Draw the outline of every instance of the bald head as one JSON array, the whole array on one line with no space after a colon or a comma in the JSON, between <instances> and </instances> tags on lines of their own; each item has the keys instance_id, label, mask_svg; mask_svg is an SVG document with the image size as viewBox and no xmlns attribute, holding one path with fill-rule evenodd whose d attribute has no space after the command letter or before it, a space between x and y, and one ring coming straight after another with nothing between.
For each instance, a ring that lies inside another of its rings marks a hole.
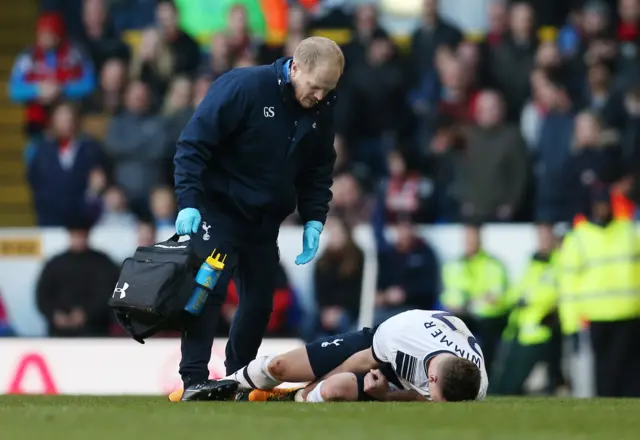
<instances>
[{"instance_id":1,"label":"bald head","mask_svg":"<svg viewBox=\"0 0 640 440\"><path fill-rule=\"evenodd\" d=\"M342 51L334 41L323 37L311 37L301 41L295 49L291 69L291 79L295 92L296 98L301 105L306 108L312 107L322 100L335 88L344 69L345 60Z\"/></svg>"}]
</instances>

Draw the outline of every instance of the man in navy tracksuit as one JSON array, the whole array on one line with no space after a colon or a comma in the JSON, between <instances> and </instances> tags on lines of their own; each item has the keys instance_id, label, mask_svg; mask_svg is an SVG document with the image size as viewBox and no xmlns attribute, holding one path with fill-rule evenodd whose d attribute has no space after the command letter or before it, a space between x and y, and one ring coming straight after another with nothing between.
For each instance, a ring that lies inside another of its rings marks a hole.
<instances>
[{"instance_id":1,"label":"man in navy tracksuit","mask_svg":"<svg viewBox=\"0 0 640 440\"><path fill-rule=\"evenodd\" d=\"M313 36L301 42L292 59L280 59L271 65L236 69L218 78L211 87L178 141L174 162L176 195L180 211L176 223L177 234L190 235L196 253L204 260L214 249L228 255L225 268L201 315L194 320L183 334L180 371L184 384L183 400L209 400L215 392L214 382L208 380L208 365L221 304L224 300L229 279L233 275L239 291L240 303L232 324L226 351L226 367L228 374L237 371L255 358L270 318L279 254L277 240L280 224L296 207L304 223L303 252L296 258L296 264L306 264L315 256L331 198L332 173L335 160L333 118L336 97L333 91L344 68L344 56L334 41Z\"/></svg>"}]
</instances>

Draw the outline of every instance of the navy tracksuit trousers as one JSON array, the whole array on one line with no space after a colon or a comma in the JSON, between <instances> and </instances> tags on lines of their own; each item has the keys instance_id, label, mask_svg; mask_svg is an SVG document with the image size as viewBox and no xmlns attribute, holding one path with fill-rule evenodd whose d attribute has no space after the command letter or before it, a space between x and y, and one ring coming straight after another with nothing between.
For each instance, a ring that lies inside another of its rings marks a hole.
<instances>
[{"instance_id":1,"label":"navy tracksuit trousers","mask_svg":"<svg viewBox=\"0 0 640 440\"><path fill-rule=\"evenodd\" d=\"M182 336L181 346L182 358L180 364L180 374L185 386L205 381L209 375L208 366L211 356L213 342L221 307L225 300L229 281L233 276L238 289L239 304L231 326L229 338L226 348L226 359L225 363L227 374L231 374L246 365L255 358L267 328L272 309L279 254L277 243L277 227L259 231L244 227L242 222L232 216L214 209L201 210L202 222L197 233L191 235L194 251L203 260L215 250L227 255L224 269L200 316L193 319Z\"/></svg>"}]
</instances>

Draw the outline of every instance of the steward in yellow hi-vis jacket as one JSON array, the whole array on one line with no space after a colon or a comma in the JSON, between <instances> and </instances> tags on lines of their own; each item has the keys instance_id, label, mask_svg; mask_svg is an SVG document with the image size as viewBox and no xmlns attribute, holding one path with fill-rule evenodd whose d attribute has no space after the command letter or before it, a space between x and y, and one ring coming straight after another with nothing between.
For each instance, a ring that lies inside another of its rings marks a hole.
<instances>
[{"instance_id":1,"label":"steward in yellow hi-vis jacket","mask_svg":"<svg viewBox=\"0 0 640 440\"><path fill-rule=\"evenodd\" d=\"M501 335L506 324L508 309L506 298L508 283L508 275L504 264L499 260L481 249L480 230L479 226L465 226L465 256L446 263L443 267L443 291L440 300L444 307L465 321L480 341L485 361L485 365L489 376Z\"/></svg>"},{"instance_id":2,"label":"steward in yellow hi-vis jacket","mask_svg":"<svg viewBox=\"0 0 640 440\"><path fill-rule=\"evenodd\" d=\"M576 225L573 231L565 238L559 257L559 290L560 300L559 309L564 334L579 332L587 323L594 357L596 389L597 395L614 397L629 396L640 397L640 238L635 223L629 219L613 219L608 188L597 186L594 190L590 216Z\"/></svg>"},{"instance_id":3,"label":"steward in yellow hi-vis jacket","mask_svg":"<svg viewBox=\"0 0 640 440\"><path fill-rule=\"evenodd\" d=\"M503 346L501 352L501 361L490 381L490 392L495 394L510 395L523 395L523 385L537 363L550 360L552 335L557 322L557 305L558 293L553 261L556 255L547 250L540 250L531 259L522 279L509 289L507 300L511 309L507 327L503 333Z\"/></svg>"}]
</instances>

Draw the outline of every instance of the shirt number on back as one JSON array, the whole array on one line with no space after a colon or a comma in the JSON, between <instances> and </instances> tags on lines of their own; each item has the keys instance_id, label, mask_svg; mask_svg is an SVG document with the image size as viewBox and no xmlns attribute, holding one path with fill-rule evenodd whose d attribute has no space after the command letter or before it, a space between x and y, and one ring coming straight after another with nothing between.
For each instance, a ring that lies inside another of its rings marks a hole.
<instances>
[{"instance_id":1,"label":"shirt number on back","mask_svg":"<svg viewBox=\"0 0 640 440\"><path fill-rule=\"evenodd\" d=\"M454 325L447 317L455 317L454 315L448 312L442 312L440 313L436 313L432 315L433 318L438 320L445 324L449 328L454 331L458 331ZM475 337L469 336L467 340L471 349L479 356L483 357L482 356L478 349L480 347ZM427 327L426 322L424 327Z\"/></svg>"}]
</instances>

